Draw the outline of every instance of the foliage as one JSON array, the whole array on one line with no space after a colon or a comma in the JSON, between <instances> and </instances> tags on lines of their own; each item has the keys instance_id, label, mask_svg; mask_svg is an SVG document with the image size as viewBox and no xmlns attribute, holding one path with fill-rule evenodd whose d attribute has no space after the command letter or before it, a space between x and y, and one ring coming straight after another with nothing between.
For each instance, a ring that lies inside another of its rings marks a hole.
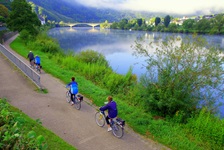
<instances>
[{"instance_id":1,"label":"foliage","mask_svg":"<svg viewBox=\"0 0 224 150\"><path fill-rule=\"evenodd\" d=\"M0 115L0 141L0 149L38 149L43 150L47 149L47 144L45 143L45 139L42 135L38 135L33 131L28 131L26 126L27 122L27 121L22 118L21 114L14 112L10 111L9 106L4 100L0 99L0 106L1 110Z\"/></svg>"},{"instance_id":2,"label":"foliage","mask_svg":"<svg viewBox=\"0 0 224 150\"><path fill-rule=\"evenodd\" d=\"M155 20L155 26L159 26L157 25L161 22L161 18L160 17L156 17Z\"/></svg>"},{"instance_id":3,"label":"foliage","mask_svg":"<svg viewBox=\"0 0 224 150\"><path fill-rule=\"evenodd\" d=\"M31 6L28 4L26 0L14 0L11 4L12 11L10 12L9 17L7 20L7 26L10 30L15 31L21 32L21 31L25 29L26 30L32 35L36 35L38 32L38 26L39 28L41 24L37 16L34 12L32 12Z\"/></svg>"},{"instance_id":4,"label":"foliage","mask_svg":"<svg viewBox=\"0 0 224 150\"><path fill-rule=\"evenodd\" d=\"M188 130L189 134L190 132L192 136L196 137L200 137L200 141L208 148L206 149L222 149L224 146L224 132L223 128L224 124L224 120L221 120L215 117L206 109L202 109L202 111L198 114L197 114L188 120L188 124L185 125L185 126Z\"/></svg>"},{"instance_id":5,"label":"foliage","mask_svg":"<svg viewBox=\"0 0 224 150\"><path fill-rule=\"evenodd\" d=\"M168 14L166 17L165 15L164 22L165 27L168 27L170 23L171 18Z\"/></svg>"},{"instance_id":6,"label":"foliage","mask_svg":"<svg viewBox=\"0 0 224 150\"><path fill-rule=\"evenodd\" d=\"M20 35L19 35L22 40L23 40L26 45L28 41L28 40L32 38L27 30L23 29L20 33Z\"/></svg>"},{"instance_id":7,"label":"foliage","mask_svg":"<svg viewBox=\"0 0 224 150\"><path fill-rule=\"evenodd\" d=\"M8 7L7 9L4 5L0 4L0 16L5 17L3 18L7 18L9 16L9 12Z\"/></svg>"},{"instance_id":8,"label":"foliage","mask_svg":"<svg viewBox=\"0 0 224 150\"><path fill-rule=\"evenodd\" d=\"M163 18L158 17L152 18L147 22L142 18L136 19L126 20L128 19L123 20L123 19L119 22L114 22L111 26L110 28L115 29L120 29L127 30L131 29L135 30L152 31L162 32L187 33L194 33L219 34L223 34L224 32L224 25L223 27L224 21L224 16L223 14L219 14L217 15L213 15L213 17L209 19L205 18L205 17L202 19L198 18L192 19L188 19L184 20L182 24L179 22L178 24L178 21L182 21L180 19L171 17L172 16L167 15ZM164 19L164 23L162 25L161 22L162 19Z\"/></svg>"},{"instance_id":9,"label":"foliage","mask_svg":"<svg viewBox=\"0 0 224 150\"><path fill-rule=\"evenodd\" d=\"M100 28L104 28L102 29L106 28L110 28L110 25L107 20L103 23L101 25L100 23Z\"/></svg>"},{"instance_id":10,"label":"foliage","mask_svg":"<svg viewBox=\"0 0 224 150\"><path fill-rule=\"evenodd\" d=\"M184 21L182 26L183 26L184 29L188 31L192 30L197 26L195 26L197 22L193 19L188 19Z\"/></svg>"},{"instance_id":11,"label":"foliage","mask_svg":"<svg viewBox=\"0 0 224 150\"><path fill-rule=\"evenodd\" d=\"M196 111L196 108L207 107L210 111L215 111L214 104L217 104L217 99L223 98L224 92L222 85L224 84L223 75L224 68L222 66L224 63L224 58L219 57L220 51L213 47L208 47L206 41L199 37L192 37L193 39L188 38L182 39L170 37L167 41L159 42L151 55L150 50L155 47L150 42L148 47L143 45L144 41L136 41L136 45L134 47L136 53L134 54L147 57L147 65L148 75L141 77L141 83L147 92L144 96L145 100L144 103L148 111L153 111L163 116L171 115L172 116L178 111L184 111L187 116Z\"/></svg>"},{"instance_id":12,"label":"foliage","mask_svg":"<svg viewBox=\"0 0 224 150\"><path fill-rule=\"evenodd\" d=\"M82 5L81 6L78 2L74 2L57 0L51 1L53 0L46 0L42 1L38 0L29 0L27 1L32 2L35 4L39 7L43 8L42 10L42 14L46 16L48 20L58 22L62 21L67 22L103 22L108 19L108 22L120 21L124 18L129 18L127 19L136 18L140 13L142 17L152 16L152 13L144 12L119 11L111 9L103 9L86 7Z\"/></svg>"},{"instance_id":13,"label":"foliage","mask_svg":"<svg viewBox=\"0 0 224 150\"><path fill-rule=\"evenodd\" d=\"M89 64L87 63L94 64L99 63L97 64L102 65L108 67L109 67L109 65L104 55L102 55L102 54L92 50L84 50L86 51L81 51L81 52L76 54L75 57L78 60L76 61L80 61Z\"/></svg>"},{"instance_id":14,"label":"foliage","mask_svg":"<svg viewBox=\"0 0 224 150\"><path fill-rule=\"evenodd\" d=\"M189 128L197 123L197 118L192 116L189 126L186 121L186 124L179 124L185 116L184 112L178 112L171 118L166 118L152 115L151 112L148 112L143 109L145 105L144 100L148 98L143 96L148 92L144 87L136 85L134 89L132 88L129 92L114 93L113 96L117 103L118 104L119 116L120 117L126 120L127 124L136 131L149 138L150 138L156 142L162 143L172 149L197 150L204 149L208 149L207 145L211 145L210 149L219 149L223 146L219 143L213 144L214 145L208 143L215 143L214 138L210 140L202 141L203 135L192 134ZM61 57L61 55L45 53L39 51L35 51L43 58L44 71L51 74L56 77L59 78L66 83L69 82L70 76L75 76L79 84L80 93L86 96L85 97L89 98L92 103L98 106L102 106L105 98L112 93L107 89L101 85L96 86L94 81L87 80L84 76L81 71L85 68L83 63L77 64L79 63L74 61L74 57L71 55L65 57ZM30 49L24 46L21 40L17 38L12 44L16 51L26 57L26 56ZM216 124L221 127L217 130L223 130L223 125L220 124L220 121L217 121ZM217 135L214 131L209 133L213 135ZM213 123L213 119L206 119ZM76 67L80 67L80 70L76 70ZM65 63L61 63L68 59ZM75 67L75 69L67 66ZM201 119L201 123L203 123L203 119ZM95 72L89 72L90 74ZM90 69L93 71L95 69ZM198 127L198 132L200 129ZM212 130L211 128L207 130ZM88 70L89 68L84 69ZM215 119L219 120L218 118Z\"/></svg>"},{"instance_id":15,"label":"foliage","mask_svg":"<svg viewBox=\"0 0 224 150\"><path fill-rule=\"evenodd\" d=\"M224 27L224 15L222 14L217 14L219 15L215 16L215 18L213 18L212 17L211 22L212 29L211 32L217 34L223 33L221 32Z\"/></svg>"},{"instance_id":16,"label":"foliage","mask_svg":"<svg viewBox=\"0 0 224 150\"><path fill-rule=\"evenodd\" d=\"M45 31L42 32L40 32L36 37L35 43L32 46L33 49L37 49L43 52L56 53L62 52L61 51L60 45L55 41L55 39L48 37Z\"/></svg>"}]
</instances>

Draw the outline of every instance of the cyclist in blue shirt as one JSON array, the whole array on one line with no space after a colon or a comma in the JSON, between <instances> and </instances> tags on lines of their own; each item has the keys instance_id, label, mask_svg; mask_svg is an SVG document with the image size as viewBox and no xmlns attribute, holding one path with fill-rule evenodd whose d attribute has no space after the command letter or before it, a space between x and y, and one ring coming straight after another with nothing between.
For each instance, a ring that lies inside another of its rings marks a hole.
<instances>
[{"instance_id":1,"label":"cyclist in blue shirt","mask_svg":"<svg viewBox=\"0 0 224 150\"><path fill-rule=\"evenodd\" d=\"M114 102L112 96L108 96L107 98L108 102L105 106L101 107L100 106L100 111L103 111L108 110L108 114L105 119L106 119L106 122L108 126L108 132L112 130L112 128L110 126L109 119L116 118L118 113L117 109L117 105L115 101Z\"/></svg>"},{"instance_id":2,"label":"cyclist in blue shirt","mask_svg":"<svg viewBox=\"0 0 224 150\"><path fill-rule=\"evenodd\" d=\"M78 93L78 84L75 80L75 77L72 77L71 79L72 81L66 85L66 88L70 87L70 90L69 91L71 94L72 106L74 103L74 98L73 100L74 96Z\"/></svg>"},{"instance_id":3,"label":"cyclist in blue shirt","mask_svg":"<svg viewBox=\"0 0 224 150\"><path fill-rule=\"evenodd\" d=\"M37 54L35 57L36 70L37 69L39 69L40 73L42 71L40 70L41 68L40 62L40 58Z\"/></svg>"}]
</instances>

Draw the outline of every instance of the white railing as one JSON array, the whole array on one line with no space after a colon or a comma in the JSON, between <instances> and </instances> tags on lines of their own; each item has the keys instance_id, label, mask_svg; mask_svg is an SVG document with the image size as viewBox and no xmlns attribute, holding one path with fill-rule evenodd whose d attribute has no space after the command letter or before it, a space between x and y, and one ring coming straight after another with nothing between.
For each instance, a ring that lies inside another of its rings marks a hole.
<instances>
[{"instance_id":1,"label":"white railing","mask_svg":"<svg viewBox=\"0 0 224 150\"><path fill-rule=\"evenodd\" d=\"M36 71L31 68L25 63L20 59L8 50L1 44L0 45L0 52L3 54L13 63L28 77L41 89L40 76L40 75L35 72Z\"/></svg>"}]
</instances>

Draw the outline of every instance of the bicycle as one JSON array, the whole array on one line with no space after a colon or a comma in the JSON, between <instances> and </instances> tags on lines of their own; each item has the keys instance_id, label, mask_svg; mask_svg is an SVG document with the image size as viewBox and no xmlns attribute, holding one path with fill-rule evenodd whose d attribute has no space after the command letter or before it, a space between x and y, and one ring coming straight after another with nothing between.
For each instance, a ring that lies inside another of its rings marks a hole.
<instances>
[{"instance_id":1,"label":"bicycle","mask_svg":"<svg viewBox=\"0 0 224 150\"><path fill-rule=\"evenodd\" d=\"M34 60L31 60L30 62L30 66L31 68L35 68L34 64L35 66Z\"/></svg>"},{"instance_id":2,"label":"bicycle","mask_svg":"<svg viewBox=\"0 0 224 150\"><path fill-rule=\"evenodd\" d=\"M82 109L81 108L81 103L83 100L83 96L81 95L74 95L73 100L74 100L73 104L74 102L74 107L78 110ZM71 101L71 94L69 90L66 92L66 100L69 104Z\"/></svg>"},{"instance_id":3,"label":"bicycle","mask_svg":"<svg viewBox=\"0 0 224 150\"><path fill-rule=\"evenodd\" d=\"M119 138L123 137L124 133L124 131L125 121L120 118L115 118L108 120L110 121L110 125L112 129L112 132L115 137ZM106 119L105 121L106 116L104 111L99 111L95 113L95 120L98 126L103 127L105 125Z\"/></svg>"},{"instance_id":4,"label":"bicycle","mask_svg":"<svg viewBox=\"0 0 224 150\"><path fill-rule=\"evenodd\" d=\"M36 71L39 73L41 73L41 66L36 64Z\"/></svg>"}]
</instances>

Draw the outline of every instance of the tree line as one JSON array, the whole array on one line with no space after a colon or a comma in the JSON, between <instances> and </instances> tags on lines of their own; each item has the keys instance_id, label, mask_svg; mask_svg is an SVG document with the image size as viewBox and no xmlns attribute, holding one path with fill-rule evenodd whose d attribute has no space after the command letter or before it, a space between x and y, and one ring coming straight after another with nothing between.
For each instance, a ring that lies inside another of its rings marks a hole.
<instances>
[{"instance_id":1,"label":"tree line","mask_svg":"<svg viewBox=\"0 0 224 150\"><path fill-rule=\"evenodd\" d=\"M189 33L210 34L224 34L224 15L222 14L217 14L210 18L202 17L203 18L186 19L180 24L177 23L178 18L174 18L168 15L163 18L159 17L152 18L148 19L140 18L128 20L129 19L123 19L119 22L115 22L109 27L113 29L132 30L141 30L146 31L163 32L184 33Z\"/></svg>"}]
</instances>

